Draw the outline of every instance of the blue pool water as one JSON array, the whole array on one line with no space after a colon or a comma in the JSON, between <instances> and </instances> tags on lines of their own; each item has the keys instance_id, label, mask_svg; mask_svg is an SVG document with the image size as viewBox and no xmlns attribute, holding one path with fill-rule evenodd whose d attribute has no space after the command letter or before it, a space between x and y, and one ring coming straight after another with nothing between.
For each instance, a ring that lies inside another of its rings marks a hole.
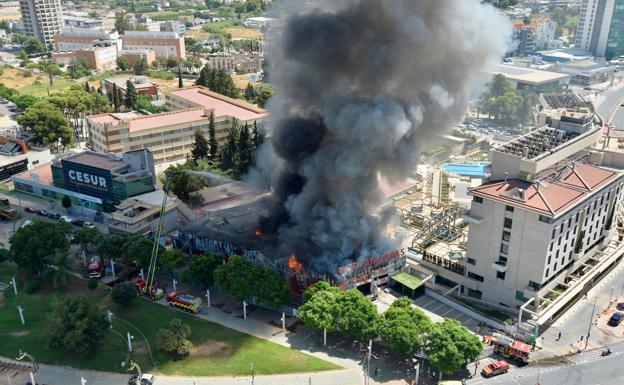
<instances>
[{"instance_id":1,"label":"blue pool water","mask_svg":"<svg viewBox=\"0 0 624 385\"><path fill-rule=\"evenodd\" d=\"M488 175L485 169L490 163L488 162L482 162L478 164L447 163L443 167L444 171L448 173L452 173L467 176L485 177Z\"/></svg>"}]
</instances>

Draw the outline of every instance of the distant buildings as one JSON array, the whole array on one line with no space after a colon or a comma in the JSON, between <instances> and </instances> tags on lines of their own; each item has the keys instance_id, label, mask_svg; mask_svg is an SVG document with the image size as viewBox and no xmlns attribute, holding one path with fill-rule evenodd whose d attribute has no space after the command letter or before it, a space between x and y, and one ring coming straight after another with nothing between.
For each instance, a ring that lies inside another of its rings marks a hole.
<instances>
[{"instance_id":1,"label":"distant buildings","mask_svg":"<svg viewBox=\"0 0 624 385\"><path fill-rule=\"evenodd\" d=\"M167 233L177 228L178 222L177 199L172 197L168 197L163 214L161 211L164 193L162 189L151 192L131 197L121 202L115 206L116 211L112 212L108 227L110 234L116 233L136 235L143 235L151 231L156 231L161 216L164 214L162 228L163 233Z\"/></svg>"},{"instance_id":2,"label":"distant buildings","mask_svg":"<svg viewBox=\"0 0 624 385\"><path fill-rule=\"evenodd\" d=\"M118 53L116 46L109 46L107 47L99 47L87 49L83 49L74 51L58 52L52 53L52 60L56 63L66 65L68 65L72 62L84 62L90 68L98 71L114 69L118 66L116 62Z\"/></svg>"},{"instance_id":3,"label":"distant buildings","mask_svg":"<svg viewBox=\"0 0 624 385\"><path fill-rule=\"evenodd\" d=\"M259 125L266 115L265 111L245 102L229 98L200 87L177 89L166 94L165 98L167 106L173 110L165 113L143 116L132 113L128 114L113 113L90 116L87 121L92 147L95 151L118 153L141 149L148 149L153 153L155 163L159 164L180 161L188 157L193 147L195 131L199 129L207 136L210 112L214 113L217 139L220 145L223 145L235 118L239 126L246 123L252 124L256 121Z\"/></svg>"},{"instance_id":4,"label":"distant buildings","mask_svg":"<svg viewBox=\"0 0 624 385\"><path fill-rule=\"evenodd\" d=\"M49 149L38 149L34 148L21 139L10 137L0 136L0 181L4 181L13 175L24 171L32 169L40 165L51 162L54 158Z\"/></svg>"},{"instance_id":5,"label":"distant buildings","mask_svg":"<svg viewBox=\"0 0 624 385\"><path fill-rule=\"evenodd\" d=\"M84 50L103 47L114 47L116 51L120 51L122 47L118 32L109 32L100 28L89 29L72 27L74 28L63 28L59 33L54 36L54 50L57 52L64 52L69 51Z\"/></svg>"},{"instance_id":6,"label":"distant buildings","mask_svg":"<svg viewBox=\"0 0 624 385\"><path fill-rule=\"evenodd\" d=\"M502 74L510 82L513 87L522 93L535 92L535 93L548 92L554 92L559 90L570 83L571 75L548 71L544 71L531 68L514 66L506 64L496 65L492 72L495 74Z\"/></svg>"},{"instance_id":7,"label":"distant buildings","mask_svg":"<svg viewBox=\"0 0 624 385\"><path fill-rule=\"evenodd\" d=\"M263 28L276 21L276 19L265 17L249 17L244 20L244 23L245 27L250 28Z\"/></svg>"},{"instance_id":8,"label":"distant buildings","mask_svg":"<svg viewBox=\"0 0 624 385\"><path fill-rule=\"evenodd\" d=\"M548 49L554 46L555 37L556 35L557 23L550 19L548 19L536 24L534 28L535 42L535 48L538 50Z\"/></svg>"},{"instance_id":9,"label":"distant buildings","mask_svg":"<svg viewBox=\"0 0 624 385\"><path fill-rule=\"evenodd\" d=\"M148 66L152 64L152 62L156 59L155 52L149 49L143 50L122 50L119 54L119 56L125 58L128 62L130 66L132 66L139 61L144 60Z\"/></svg>"},{"instance_id":10,"label":"distant buildings","mask_svg":"<svg viewBox=\"0 0 624 385\"><path fill-rule=\"evenodd\" d=\"M212 69L220 69L241 74L252 73L259 72L262 68L262 57L258 52L248 53L240 52L242 53L220 53L209 56L207 66Z\"/></svg>"},{"instance_id":11,"label":"distant buildings","mask_svg":"<svg viewBox=\"0 0 624 385\"><path fill-rule=\"evenodd\" d=\"M591 52L598 57L605 57L609 60L620 55L624 55L624 0L583 0L580 17L575 39L575 47Z\"/></svg>"},{"instance_id":12,"label":"distant buildings","mask_svg":"<svg viewBox=\"0 0 624 385\"><path fill-rule=\"evenodd\" d=\"M122 38L123 44L123 49L127 51L142 50L150 50L154 51L156 57L175 57L178 59L186 59L184 39L175 32L154 32L132 31L126 31Z\"/></svg>"},{"instance_id":13,"label":"distant buildings","mask_svg":"<svg viewBox=\"0 0 624 385\"><path fill-rule=\"evenodd\" d=\"M592 60L578 60L566 62L558 63L553 69L560 72L572 75L571 83L585 86L609 81L615 74L617 67L613 66L608 66L602 63Z\"/></svg>"},{"instance_id":14,"label":"distant buildings","mask_svg":"<svg viewBox=\"0 0 624 385\"><path fill-rule=\"evenodd\" d=\"M104 80L104 90L106 94L111 94L115 84L119 94L120 102L123 104L125 100L127 88L127 81L130 80L133 84L139 96L148 96L152 100L157 100L160 92L159 86L156 84L150 81L144 76L122 76L109 78Z\"/></svg>"},{"instance_id":15,"label":"distant buildings","mask_svg":"<svg viewBox=\"0 0 624 385\"><path fill-rule=\"evenodd\" d=\"M62 11L61 4L61 0L20 0L20 9L22 16L22 21L25 35L31 36L39 38L48 47L52 46L54 36L60 33L63 25Z\"/></svg>"},{"instance_id":16,"label":"distant buildings","mask_svg":"<svg viewBox=\"0 0 624 385\"><path fill-rule=\"evenodd\" d=\"M530 53L534 52L536 48L535 37L530 25L527 25L522 23L518 23L513 25L512 37L512 44L513 50L507 54L509 56L515 56L522 57L526 56Z\"/></svg>"}]
</instances>

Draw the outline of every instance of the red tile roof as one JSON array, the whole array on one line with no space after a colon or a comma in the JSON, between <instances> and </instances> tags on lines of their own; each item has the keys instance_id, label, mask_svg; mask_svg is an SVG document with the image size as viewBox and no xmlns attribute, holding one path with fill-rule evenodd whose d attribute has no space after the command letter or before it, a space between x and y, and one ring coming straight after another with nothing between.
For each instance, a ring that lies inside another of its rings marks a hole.
<instances>
[{"instance_id":1,"label":"red tile roof","mask_svg":"<svg viewBox=\"0 0 624 385\"><path fill-rule=\"evenodd\" d=\"M193 109L189 110L181 110L135 118L128 121L130 132L134 132L156 128L164 127L179 124L189 123L199 121L207 118L204 113L203 109Z\"/></svg>"},{"instance_id":2,"label":"red tile roof","mask_svg":"<svg viewBox=\"0 0 624 385\"><path fill-rule=\"evenodd\" d=\"M615 179L620 174L603 168L586 164L572 163L556 181L553 177L546 178L539 183L528 183L514 178L506 182L500 181L486 183L471 190L472 194L483 197L493 199L519 207L540 212L549 215L556 215L591 193L597 188ZM524 197L521 197L521 190L524 190Z\"/></svg>"},{"instance_id":3,"label":"red tile roof","mask_svg":"<svg viewBox=\"0 0 624 385\"><path fill-rule=\"evenodd\" d=\"M185 99L206 109L213 110L216 117L225 116L235 117L240 120L245 121L256 119L261 119L268 114L263 110L243 101L234 99L212 92L205 88L199 87L191 87L168 92L171 95Z\"/></svg>"},{"instance_id":4,"label":"red tile roof","mask_svg":"<svg viewBox=\"0 0 624 385\"><path fill-rule=\"evenodd\" d=\"M113 125L111 126L116 126L122 123L122 121L111 114L101 114L97 115L89 116L88 119L95 123L100 124L105 124L107 123Z\"/></svg>"}]
</instances>

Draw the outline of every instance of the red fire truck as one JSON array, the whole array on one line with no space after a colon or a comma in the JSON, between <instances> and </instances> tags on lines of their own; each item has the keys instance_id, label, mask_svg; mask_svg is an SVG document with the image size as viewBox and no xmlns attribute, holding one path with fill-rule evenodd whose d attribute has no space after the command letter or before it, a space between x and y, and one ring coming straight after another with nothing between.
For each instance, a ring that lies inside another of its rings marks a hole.
<instances>
[{"instance_id":1,"label":"red fire truck","mask_svg":"<svg viewBox=\"0 0 624 385\"><path fill-rule=\"evenodd\" d=\"M101 278L103 274L104 270L104 266L103 265L100 257L98 256L93 256L90 261L90 262L88 266L88 274L90 278L95 278L93 279Z\"/></svg>"},{"instance_id":2,"label":"red fire truck","mask_svg":"<svg viewBox=\"0 0 624 385\"><path fill-rule=\"evenodd\" d=\"M132 283L136 288L139 294L149 298L153 300L157 300L163 297L165 293L162 289L158 288L157 282L154 282L150 290L147 289L147 284L144 280L139 277L132 279Z\"/></svg>"},{"instance_id":3,"label":"red fire truck","mask_svg":"<svg viewBox=\"0 0 624 385\"><path fill-rule=\"evenodd\" d=\"M499 360L489 364L482 369L482 375L487 378L500 374L507 373L510 367L508 363L503 360Z\"/></svg>"},{"instance_id":4,"label":"red fire truck","mask_svg":"<svg viewBox=\"0 0 624 385\"><path fill-rule=\"evenodd\" d=\"M530 353L531 348L528 344L503 336L483 336L483 342L487 345L492 345L494 353L499 355L516 361L521 364L528 364L531 358Z\"/></svg>"},{"instance_id":5,"label":"red fire truck","mask_svg":"<svg viewBox=\"0 0 624 385\"><path fill-rule=\"evenodd\" d=\"M175 291L168 294L166 299L170 307L176 307L188 312L197 313L201 310L201 299L190 295L184 294L179 291Z\"/></svg>"}]
</instances>

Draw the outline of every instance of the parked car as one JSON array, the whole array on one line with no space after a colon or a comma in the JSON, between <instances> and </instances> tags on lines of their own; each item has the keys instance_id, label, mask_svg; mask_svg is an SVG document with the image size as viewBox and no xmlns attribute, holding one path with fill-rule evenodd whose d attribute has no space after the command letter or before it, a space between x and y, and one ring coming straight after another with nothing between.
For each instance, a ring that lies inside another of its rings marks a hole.
<instances>
[{"instance_id":1,"label":"parked car","mask_svg":"<svg viewBox=\"0 0 624 385\"><path fill-rule=\"evenodd\" d=\"M502 360L497 361L493 362L486 366L482 370L482 375L487 378L488 377L493 377L493 376L505 373L509 370L509 365L506 361Z\"/></svg>"},{"instance_id":2,"label":"parked car","mask_svg":"<svg viewBox=\"0 0 624 385\"><path fill-rule=\"evenodd\" d=\"M28 213L35 213L38 211L32 207L31 207L28 206L24 208L24 211Z\"/></svg>"},{"instance_id":3,"label":"parked car","mask_svg":"<svg viewBox=\"0 0 624 385\"><path fill-rule=\"evenodd\" d=\"M95 228L95 225L93 223L85 221L82 226L86 228Z\"/></svg>"},{"instance_id":4,"label":"parked car","mask_svg":"<svg viewBox=\"0 0 624 385\"><path fill-rule=\"evenodd\" d=\"M624 311L624 302L620 303L619 302L616 306L616 309L622 311Z\"/></svg>"},{"instance_id":5,"label":"parked car","mask_svg":"<svg viewBox=\"0 0 624 385\"><path fill-rule=\"evenodd\" d=\"M70 222L74 225L77 226L82 227L84 223L84 221L79 219L74 219Z\"/></svg>"},{"instance_id":6,"label":"parked car","mask_svg":"<svg viewBox=\"0 0 624 385\"><path fill-rule=\"evenodd\" d=\"M607 325L616 327L620 325L620 324L624 319L624 314L619 312L615 312L610 318Z\"/></svg>"},{"instance_id":7,"label":"parked car","mask_svg":"<svg viewBox=\"0 0 624 385\"><path fill-rule=\"evenodd\" d=\"M50 212L49 214L48 212L48 218L55 220L59 220L61 217L61 215L57 213Z\"/></svg>"},{"instance_id":8,"label":"parked car","mask_svg":"<svg viewBox=\"0 0 624 385\"><path fill-rule=\"evenodd\" d=\"M37 215L47 217L49 214L49 212L45 210L41 209L37 210L36 213Z\"/></svg>"},{"instance_id":9,"label":"parked car","mask_svg":"<svg viewBox=\"0 0 624 385\"><path fill-rule=\"evenodd\" d=\"M72 223L72 218L69 216L65 215L60 217L61 220L67 223Z\"/></svg>"}]
</instances>

